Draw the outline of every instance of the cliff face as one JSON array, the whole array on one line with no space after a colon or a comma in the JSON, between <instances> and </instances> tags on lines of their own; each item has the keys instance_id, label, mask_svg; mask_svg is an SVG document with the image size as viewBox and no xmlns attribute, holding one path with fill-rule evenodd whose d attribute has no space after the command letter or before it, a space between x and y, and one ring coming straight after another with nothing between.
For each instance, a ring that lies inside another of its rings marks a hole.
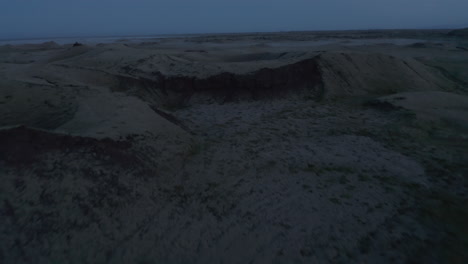
<instances>
[{"instance_id":1,"label":"cliff face","mask_svg":"<svg viewBox=\"0 0 468 264\"><path fill-rule=\"evenodd\" d=\"M308 94L314 98L319 99L323 96L323 85L322 78L316 59L308 59L292 64L277 68L265 68L246 74L239 74L226 72L203 79L195 77L167 77L161 76L160 81L156 83L154 88L162 90L165 95L169 96L173 95L180 96L179 102L187 102L194 94L200 94L212 96L216 100L224 102L240 99L251 99L256 100L264 98L281 97L294 92L302 92Z\"/></svg>"},{"instance_id":2,"label":"cliff face","mask_svg":"<svg viewBox=\"0 0 468 264\"><path fill-rule=\"evenodd\" d=\"M167 106L180 106L186 104L194 97L207 97L219 102L226 102L241 99L256 100L266 98L282 97L291 93L304 93L317 100L322 99L324 92L324 86L318 63L316 58L311 58L277 68L263 68L246 74L242 74L229 72L224 72L203 78L192 76L167 76L159 72L152 73L152 78L132 77L120 75L116 77L119 79L119 84L116 90L129 92L131 90L146 100L149 100L156 104L161 104Z\"/></svg>"}]
</instances>

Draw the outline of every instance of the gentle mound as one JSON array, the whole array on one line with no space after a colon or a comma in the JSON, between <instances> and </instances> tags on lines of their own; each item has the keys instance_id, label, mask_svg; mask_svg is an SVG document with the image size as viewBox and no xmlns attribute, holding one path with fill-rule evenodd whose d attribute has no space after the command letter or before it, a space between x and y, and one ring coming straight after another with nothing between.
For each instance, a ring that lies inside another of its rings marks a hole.
<instances>
[{"instance_id":1,"label":"gentle mound","mask_svg":"<svg viewBox=\"0 0 468 264\"><path fill-rule=\"evenodd\" d=\"M322 55L318 58L325 86L327 97L340 97L354 95L383 95L406 91L438 90L447 89L454 84L433 70L413 59L403 59L388 55L374 54L363 54L331 53Z\"/></svg>"},{"instance_id":2,"label":"gentle mound","mask_svg":"<svg viewBox=\"0 0 468 264\"><path fill-rule=\"evenodd\" d=\"M387 105L391 105L397 108L401 108L409 110L413 112L421 118L447 123L463 129L468 130L468 97L466 96L444 92L405 92L379 98L378 101Z\"/></svg>"},{"instance_id":3,"label":"gentle mound","mask_svg":"<svg viewBox=\"0 0 468 264\"><path fill-rule=\"evenodd\" d=\"M468 37L468 28L463 28L465 29L459 29L451 31L447 34L450 36L463 37Z\"/></svg>"}]
</instances>

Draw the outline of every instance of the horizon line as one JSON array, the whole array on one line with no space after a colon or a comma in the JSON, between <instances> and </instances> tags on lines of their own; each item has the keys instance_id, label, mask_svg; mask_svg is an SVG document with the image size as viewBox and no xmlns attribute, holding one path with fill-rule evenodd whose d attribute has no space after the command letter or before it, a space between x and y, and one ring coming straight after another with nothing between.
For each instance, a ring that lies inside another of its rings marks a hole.
<instances>
[{"instance_id":1,"label":"horizon line","mask_svg":"<svg viewBox=\"0 0 468 264\"><path fill-rule=\"evenodd\" d=\"M82 35L70 36L32 37L10 38L0 38L0 41L7 41L30 40L53 39L62 39L85 38L111 38L122 37L126 38L137 37L146 37L169 36L187 36L194 35L192 36L205 35L218 35L241 34L260 34L279 33L322 32L338 32L361 31L388 31L397 30L406 31L419 30L423 31L434 30L438 31L451 30L461 29L466 27L456 27L438 28L434 27L432 28L384 28L352 29L331 29L327 30L323 29L313 30L291 30L269 31L243 31L221 32L190 33L169 33L133 34L135 35L130 34L114 35L116 34L102 35Z\"/></svg>"}]
</instances>

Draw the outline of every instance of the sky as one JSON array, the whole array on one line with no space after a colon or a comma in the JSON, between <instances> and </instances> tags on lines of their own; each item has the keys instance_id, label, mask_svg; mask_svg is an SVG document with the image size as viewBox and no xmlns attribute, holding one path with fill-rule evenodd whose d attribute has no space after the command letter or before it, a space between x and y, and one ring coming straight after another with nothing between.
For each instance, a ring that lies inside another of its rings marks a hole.
<instances>
[{"instance_id":1,"label":"sky","mask_svg":"<svg viewBox=\"0 0 468 264\"><path fill-rule=\"evenodd\" d=\"M375 29L453 27L468 26L468 0L229 0L53 0L0 0L0 39L54 37L147 35L158 34L174 34L243 32L322 30Z\"/></svg>"}]
</instances>

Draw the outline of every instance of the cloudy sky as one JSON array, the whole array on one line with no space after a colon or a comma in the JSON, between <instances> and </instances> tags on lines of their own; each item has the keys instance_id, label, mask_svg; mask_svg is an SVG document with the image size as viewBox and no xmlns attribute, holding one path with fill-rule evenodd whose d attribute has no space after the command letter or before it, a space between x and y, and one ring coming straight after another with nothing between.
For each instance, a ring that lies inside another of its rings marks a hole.
<instances>
[{"instance_id":1,"label":"cloudy sky","mask_svg":"<svg viewBox=\"0 0 468 264\"><path fill-rule=\"evenodd\" d=\"M80 36L98 36L196 33L278 31L305 30L360 29L393 28L428 28L435 27L468 26L468 0L26 0L25 0L0 0L0 39L15 38Z\"/></svg>"}]
</instances>

